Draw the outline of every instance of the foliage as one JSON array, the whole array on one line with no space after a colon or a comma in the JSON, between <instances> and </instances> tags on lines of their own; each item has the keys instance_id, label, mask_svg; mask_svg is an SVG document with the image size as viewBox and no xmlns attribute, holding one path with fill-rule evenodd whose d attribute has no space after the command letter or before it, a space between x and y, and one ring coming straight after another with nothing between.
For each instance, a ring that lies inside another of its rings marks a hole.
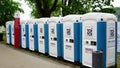
<instances>
[{"instance_id":1,"label":"foliage","mask_svg":"<svg viewBox=\"0 0 120 68\"><path fill-rule=\"evenodd\" d=\"M42 17L50 17L51 13L56 10L56 9L59 5L58 2L60 1L56 0L26 0L26 1L31 8L33 9L31 15L35 17L35 18Z\"/></svg>"},{"instance_id":2,"label":"foliage","mask_svg":"<svg viewBox=\"0 0 120 68\"><path fill-rule=\"evenodd\" d=\"M116 13L115 13L118 17L118 21L120 21L120 7L116 7L115 9Z\"/></svg>"},{"instance_id":3,"label":"foliage","mask_svg":"<svg viewBox=\"0 0 120 68\"><path fill-rule=\"evenodd\" d=\"M17 11L24 12L19 6L21 5L19 4L21 3L15 2L12 0L0 0L0 25L5 25L5 22L11 20L15 19L14 18L14 13Z\"/></svg>"},{"instance_id":4,"label":"foliage","mask_svg":"<svg viewBox=\"0 0 120 68\"><path fill-rule=\"evenodd\" d=\"M111 3L113 0L63 0L63 17L64 15L73 14L83 14L89 12L97 12L95 11L100 12L113 13L115 13L115 10L112 4ZM109 6L111 8L104 8L105 6ZM66 4L67 2L68 1L68 4Z\"/></svg>"},{"instance_id":5,"label":"foliage","mask_svg":"<svg viewBox=\"0 0 120 68\"><path fill-rule=\"evenodd\" d=\"M67 0L64 0L63 3L63 7L62 5L63 11L63 17L64 15L73 14L83 14L89 12L90 10L89 11L90 5L92 5L93 0L68 0L68 4L67 5Z\"/></svg>"},{"instance_id":6,"label":"foliage","mask_svg":"<svg viewBox=\"0 0 120 68\"><path fill-rule=\"evenodd\" d=\"M61 9L62 5L61 7L62 3L62 0L58 0L57 6L55 10L55 12L54 10L51 14L51 16L60 16L61 14Z\"/></svg>"},{"instance_id":7,"label":"foliage","mask_svg":"<svg viewBox=\"0 0 120 68\"><path fill-rule=\"evenodd\" d=\"M95 11L99 12L114 13L115 13L115 10L112 4L110 3L115 0L26 0L26 1L33 10L32 9L31 15L37 18L40 17L48 17L52 15L53 16L59 16L60 14L60 8L62 8L62 12L63 16L70 14L84 14L90 12L97 12ZM108 6L107 8L103 8L107 6ZM108 8L109 7L111 8ZM53 8L55 9L52 9Z\"/></svg>"}]
</instances>

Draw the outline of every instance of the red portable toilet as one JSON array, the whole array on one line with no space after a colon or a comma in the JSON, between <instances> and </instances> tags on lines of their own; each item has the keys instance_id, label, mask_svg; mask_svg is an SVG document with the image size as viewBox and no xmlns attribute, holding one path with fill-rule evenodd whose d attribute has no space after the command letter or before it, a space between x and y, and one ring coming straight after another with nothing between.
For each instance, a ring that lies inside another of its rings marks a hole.
<instances>
[{"instance_id":1,"label":"red portable toilet","mask_svg":"<svg viewBox=\"0 0 120 68\"><path fill-rule=\"evenodd\" d=\"M16 48L19 48L20 46L20 13L18 12L16 12L14 18L14 25L15 23L14 28L14 42L15 40L14 45L15 43L14 47Z\"/></svg>"}]
</instances>

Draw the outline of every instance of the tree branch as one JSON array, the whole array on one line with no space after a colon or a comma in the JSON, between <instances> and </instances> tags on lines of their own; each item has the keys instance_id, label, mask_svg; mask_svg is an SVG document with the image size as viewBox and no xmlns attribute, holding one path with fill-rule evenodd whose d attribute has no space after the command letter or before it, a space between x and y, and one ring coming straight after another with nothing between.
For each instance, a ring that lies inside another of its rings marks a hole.
<instances>
[{"instance_id":1,"label":"tree branch","mask_svg":"<svg viewBox=\"0 0 120 68\"><path fill-rule=\"evenodd\" d=\"M49 9L48 2L48 0L42 0L44 9L46 10Z\"/></svg>"},{"instance_id":2,"label":"tree branch","mask_svg":"<svg viewBox=\"0 0 120 68\"><path fill-rule=\"evenodd\" d=\"M56 8L58 0L54 0L54 2L50 10L50 12L54 11Z\"/></svg>"},{"instance_id":3,"label":"tree branch","mask_svg":"<svg viewBox=\"0 0 120 68\"><path fill-rule=\"evenodd\" d=\"M35 0L36 5L35 3L37 9L38 9L39 12L42 12L43 10L41 0Z\"/></svg>"}]
</instances>

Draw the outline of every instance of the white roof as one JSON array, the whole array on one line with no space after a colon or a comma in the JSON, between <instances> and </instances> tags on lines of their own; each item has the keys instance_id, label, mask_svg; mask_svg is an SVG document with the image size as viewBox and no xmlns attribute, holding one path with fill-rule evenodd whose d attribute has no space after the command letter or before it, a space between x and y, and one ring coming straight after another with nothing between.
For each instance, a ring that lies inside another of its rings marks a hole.
<instances>
[{"instance_id":1,"label":"white roof","mask_svg":"<svg viewBox=\"0 0 120 68\"><path fill-rule=\"evenodd\" d=\"M35 19L31 19L26 22L29 24L34 24L35 23Z\"/></svg>"},{"instance_id":2,"label":"white roof","mask_svg":"<svg viewBox=\"0 0 120 68\"><path fill-rule=\"evenodd\" d=\"M92 20L101 21L102 18L104 20L102 21L112 20L117 21L117 19L115 15L114 14L106 13L102 13L98 12L100 13L94 12L90 13L88 13L83 15L82 20L82 21L87 20Z\"/></svg>"},{"instance_id":3,"label":"white roof","mask_svg":"<svg viewBox=\"0 0 120 68\"><path fill-rule=\"evenodd\" d=\"M44 23L48 22L49 18L42 18L38 19L35 19L36 23Z\"/></svg>"},{"instance_id":4,"label":"white roof","mask_svg":"<svg viewBox=\"0 0 120 68\"><path fill-rule=\"evenodd\" d=\"M82 15L67 15L66 17L65 15L62 21L63 23L68 22L68 21L73 23L77 21L77 20L80 21L81 21Z\"/></svg>"},{"instance_id":5,"label":"white roof","mask_svg":"<svg viewBox=\"0 0 120 68\"><path fill-rule=\"evenodd\" d=\"M57 23L62 21L63 17L51 17L50 19L49 17L48 23Z\"/></svg>"},{"instance_id":6,"label":"white roof","mask_svg":"<svg viewBox=\"0 0 120 68\"><path fill-rule=\"evenodd\" d=\"M27 23L28 20L20 20L20 24L24 24Z\"/></svg>"},{"instance_id":7,"label":"white roof","mask_svg":"<svg viewBox=\"0 0 120 68\"><path fill-rule=\"evenodd\" d=\"M14 21L7 21L6 24L10 24L14 23Z\"/></svg>"}]
</instances>

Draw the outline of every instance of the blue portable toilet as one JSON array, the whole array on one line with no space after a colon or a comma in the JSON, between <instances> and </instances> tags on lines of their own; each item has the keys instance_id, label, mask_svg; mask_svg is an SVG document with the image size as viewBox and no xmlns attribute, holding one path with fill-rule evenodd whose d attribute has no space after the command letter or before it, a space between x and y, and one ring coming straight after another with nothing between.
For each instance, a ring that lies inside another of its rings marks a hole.
<instances>
[{"instance_id":1,"label":"blue portable toilet","mask_svg":"<svg viewBox=\"0 0 120 68\"><path fill-rule=\"evenodd\" d=\"M92 67L92 55L93 51L102 51L103 53L103 67L101 68L105 68L109 67L114 66L118 63L116 62L117 58L117 27L116 29L117 25L117 20L115 15L107 13L86 13L88 14L84 14L82 18L82 55L83 53L82 58L82 64L85 66Z\"/></svg>"},{"instance_id":2,"label":"blue portable toilet","mask_svg":"<svg viewBox=\"0 0 120 68\"><path fill-rule=\"evenodd\" d=\"M29 35L28 30L28 25L27 20L21 20L20 23L20 33L21 37L20 35L21 39L21 46L22 48L26 48L26 50L29 46L28 35Z\"/></svg>"},{"instance_id":3,"label":"blue portable toilet","mask_svg":"<svg viewBox=\"0 0 120 68\"><path fill-rule=\"evenodd\" d=\"M6 24L6 43L8 44L12 44L11 39L11 23L14 21L7 21Z\"/></svg>"},{"instance_id":4,"label":"blue portable toilet","mask_svg":"<svg viewBox=\"0 0 120 68\"><path fill-rule=\"evenodd\" d=\"M29 25L28 28L29 26L29 49L33 51L38 51L38 26L36 22L35 23L35 19L30 20L28 21Z\"/></svg>"},{"instance_id":5,"label":"blue portable toilet","mask_svg":"<svg viewBox=\"0 0 120 68\"><path fill-rule=\"evenodd\" d=\"M63 17L51 17L48 22L49 24L49 55L53 57L55 57L62 58L63 56L63 27L62 29L63 25L61 22L62 18Z\"/></svg>"},{"instance_id":6,"label":"blue portable toilet","mask_svg":"<svg viewBox=\"0 0 120 68\"><path fill-rule=\"evenodd\" d=\"M41 19L37 19L36 21L38 25L38 51L41 53L48 54L49 49L48 51L48 43L49 45L48 41L49 43L48 30L48 23L47 23L49 18L39 18Z\"/></svg>"},{"instance_id":7,"label":"blue portable toilet","mask_svg":"<svg viewBox=\"0 0 120 68\"><path fill-rule=\"evenodd\" d=\"M82 49L82 43L81 38L82 40L82 33L81 35L82 31L81 27L82 29L82 24L81 19L82 15L68 15L64 17L62 21L63 25L63 35L64 43L63 47L64 51L63 50L64 56L64 60L70 61L71 62L78 63L82 61L81 59L82 55L82 51L81 53Z\"/></svg>"}]
</instances>

